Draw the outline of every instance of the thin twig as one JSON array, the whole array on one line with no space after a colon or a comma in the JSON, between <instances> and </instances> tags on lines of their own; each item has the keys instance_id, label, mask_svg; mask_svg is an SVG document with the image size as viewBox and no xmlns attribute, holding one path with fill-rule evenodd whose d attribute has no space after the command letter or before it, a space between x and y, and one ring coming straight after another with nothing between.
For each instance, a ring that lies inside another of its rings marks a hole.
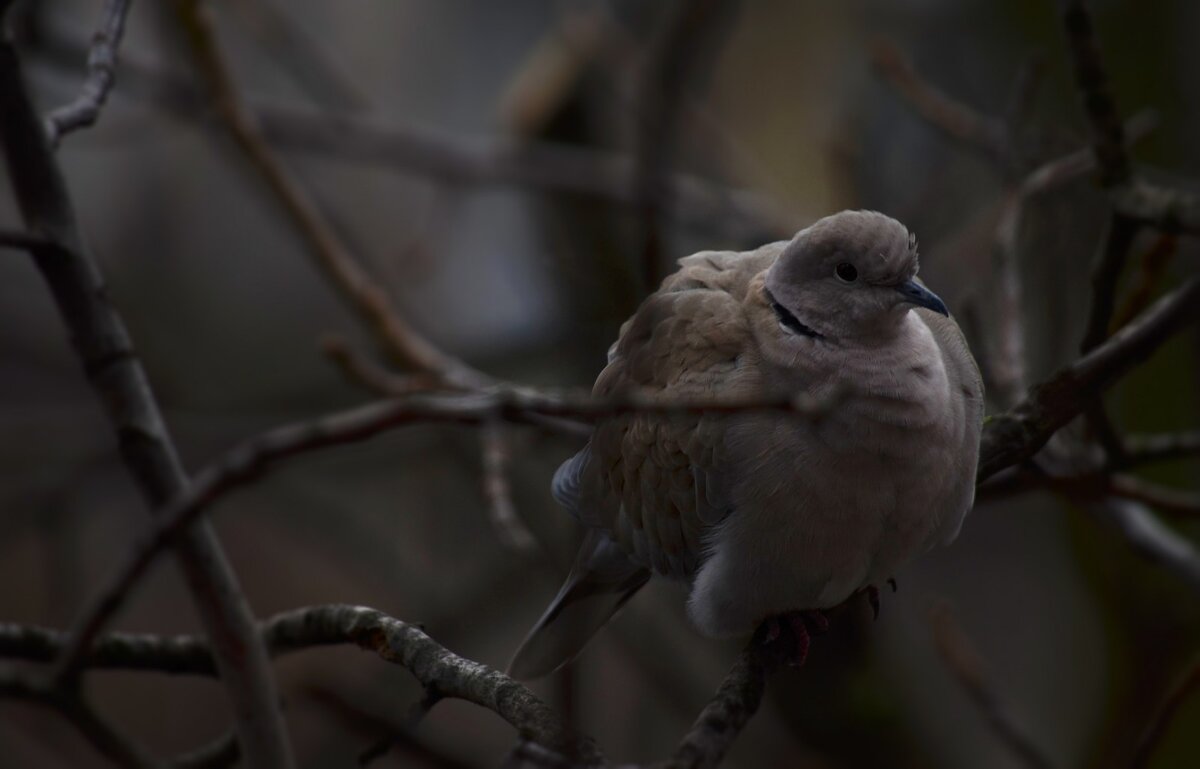
<instances>
[{"instance_id":1,"label":"thin twig","mask_svg":"<svg viewBox=\"0 0 1200 769\"><path fill-rule=\"evenodd\" d=\"M425 177L442 185L507 185L559 194L577 194L621 206L638 206L634 182L636 167L632 158L623 153L562 143L491 137L476 138L450 135L444 129L402 122L257 103L247 106L262 137L274 148L309 153ZM716 229L738 239L754 240L793 234L802 221L772 198L746 189L733 188L688 174L671 173L668 180L671 204L663 210L665 216L710 231ZM123 89L181 118L200 121L209 118L209 102L190 81L177 78L125 56L122 62ZM72 44L50 35L37 52L57 66L78 51Z\"/></svg>"},{"instance_id":2,"label":"thin twig","mask_svg":"<svg viewBox=\"0 0 1200 769\"><path fill-rule=\"evenodd\" d=\"M981 113L950 97L923 79L900 49L890 42L880 40L872 46L872 60L876 70L912 107L928 123L941 131L949 138L969 149L980 152L994 162L1003 163L1008 153L1009 137L1003 122Z\"/></svg>"},{"instance_id":3,"label":"thin twig","mask_svg":"<svg viewBox=\"0 0 1200 769\"><path fill-rule=\"evenodd\" d=\"M1146 726L1138 741L1133 759L1130 764L1130 769L1145 769L1150 766L1155 751L1169 727L1179 709L1200 686L1200 657L1192 661L1179 679L1174 683Z\"/></svg>"},{"instance_id":4,"label":"thin twig","mask_svg":"<svg viewBox=\"0 0 1200 769\"><path fill-rule=\"evenodd\" d=\"M1116 528L1133 548L1144 557L1171 572L1195 592L1200 592L1200 553L1192 543L1166 526L1141 502L1117 497L1107 497L1095 501L1088 507L1094 517Z\"/></svg>"},{"instance_id":5,"label":"thin twig","mask_svg":"<svg viewBox=\"0 0 1200 769\"><path fill-rule=\"evenodd\" d=\"M482 463L482 483L491 525L501 543L516 554L526 557L540 553L540 547L537 539L517 513L508 478L509 453L504 425L498 422L484 424L480 432Z\"/></svg>"},{"instance_id":6,"label":"thin twig","mask_svg":"<svg viewBox=\"0 0 1200 769\"><path fill-rule=\"evenodd\" d=\"M50 146L55 146L63 136L77 129L93 125L96 121L116 79L117 56L131 0L107 0L103 13L103 21L94 33L88 55L88 74L78 96L71 102L52 111L45 119L45 128Z\"/></svg>"},{"instance_id":7,"label":"thin twig","mask_svg":"<svg viewBox=\"0 0 1200 769\"><path fill-rule=\"evenodd\" d=\"M1139 179L1112 192L1112 204L1121 215L1146 226L1151 226L1167 232L1176 232L1200 238L1200 194L1186 190L1153 184Z\"/></svg>"},{"instance_id":8,"label":"thin twig","mask_svg":"<svg viewBox=\"0 0 1200 769\"><path fill-rule=\"evenodd\" d=\"M1126 152L1122 126L1109 85L1094 29L1094 24L1083 0L1060 0L1061 12L1076 83L1079 89L1092 136L1092 145L1099 163L1101 185L1107 188L1114 188L1128 183L1132 177L1132 167Z\"/></svg>"},{"instance_id":9,"label":"thin twig","mask_svg":"<svg viewBox=\"0 0 1200 769\"><path fill-rule=\"evenodd\" d=\"M67 189L21 76L19 60L9 41L0 38L0 137L16 199L27 229L55 243L53 254L34 253L34 260L52 294L86 372L118 436L122 457L152 510L186 491L189 482L120 315L109 301L103 280L78 227ZM242 746L249 763L267 769L292 766L291 750L277 706L278 697L265 652L255 632L253 617L212 527L203 521L178 538L176 552L206 632L213 641L225 688L230 698Z\"/></svg>"},{"instance_id":10,"label":"thin twig","mask_svg":"<svg viewBox=\"0 0 1200 769\"><path fill-rule=\"evenodd\" d=\"M89 705L72 692L37 684L19 676L10 674L0 674L0 696L25 700L53 708L63 715L76 729L101 755L119 766L129 769L148 769L159 764L140 747L118 733Z\"/></svg>"},{"instance_id":11,"label":"thin twig","mask_svg":"<svg viewBox=\"0 0 1200 769\"><path fill-rule=\"evenodd\" d=\"M449 383L463 387L480 387L493 383L492 378L439 350L402 319L386 293L372 277L367 274L320 212L309 194L275 157L258 131L254 115L243 106L234 80L219 50L207 9L197 0L184 0L179 7L196 62L210 88L217 112L245 158L270 188L292 224L305 239L318 264L342 295L386 344L388 352L400 362L437 375Z\"/></svg>"},{"instance_id":12,"label":"thin twig","mask_svg":"<svg viewBox=\"0 0 1200 769\"><path fill-rule=\"evenodd\" d=\"M590 764L599 761L599 752L589 739L571 734L557 715L524 685L489 667L453 654L417 627L366 607L336 604L300 608L272 616L259 625L263 643L273 658L320 646L354 644L408 670L427 691L437 692L437 696L469 701L497 713L524 736ZM99 639L84 658L85 663L104 667L213 675L215 669L207 640L195 636L159 637L147 635L111 634ZM65 634L40 628L10 625L0 626L0 656L46 661L65 646Z\"/></svg>"},{"instance_id":13,"label":"thin twig","mask_svg":"<svg viewBox=\"0 0 1200 769\"><path fill-rule=\"evenodd\" d=\"M1200 314L1200 279L1193 279L1160 300L1097 348L1061 369L1046 381L1032 388L1023 400L1007 412L989 418L982 436L977 482L981 482L1000 470L1025 460L1041 449L1056 431L1077 416L1096 396L1146 358L1183 326Z\"/></svg>"},{"instance_id":14,"label":"thin twig","mask_svg":"<svg viewBox=\"0 0 1200 769\"><path fill-rule=\"evenodd\" d=\"M1133 476L1117 474L1109 478L1108 491L1116 496L1141 502L1158 511L1167 515L1194 518L1200 515L1200 493L1161 486Z\"/></svg>"},{"instance_id":15,"label":"thin twig","mask_svg":"<svg viewBox=\"0 0 1200 769\"><path fill-rule=\"evenodd\" d=\"M377 395L388 397L395 397L439 388L440 384L437 377L426 373L398 374L388 370L358 351L342 337L334 334L323 334L318 343L322 352L334 363L348 380Z\"/></svg>"},{"instance_id":16,"label":"thin twig","mask_svg":"<svg viewBox=\"0 0 1200 769\"><path fill-rule=\"evenodd\" d=\"M659 765L656 769L711 769L719 764L744 726L757 711L764 695L767 676L780 662L766 653L757 633L746 645L713 697L701 712L689 731L680 742L671 758Z\"/></svg>"},{"instance_id":17,"label":"thin twig","mask_svg":"<svg viewBox=\"0 0 1200 769\"><path fill-rule=\"evenodd\" d=\"M1200 456L1200 430L1171 433L1151 434L1133 434L1125 436L1126 452L1126 465L1131 466L1156 462L1163 462Z\"/></svg>"},{"instance_id":18,"label":"thin twig","mask_svg":"<svg viewBox=\"0 0 1200 769\"><path fill-rule=\"evenodd\" d=\"M235 730L231 730L216 738L209 743L187 753L176 756L169 763L169 769L227 769L234 766L240 761L241 753Z\"/></svg>"},{"instance_id":19,"label":"thin twig","mask_svg":"<svg viewBox=\"0 0 1200 769\"><path fill-rule=\"evenodd\" d=\"M320 105L340 112L361 111L369 105L368 100L356 83L326 54L320 42L305 30L300 21L308 16L280 10L271 0L231 3L227 8L240 16L272 61L280 65L309 96Z\"/></svg>"},{"instance_id":20,"label":"thin twig","mask_svg":"<svg viewBox=\"0 0 1200 769\"><path fill-rule=\"evenodd\" d=\"M54 673L58 680L67 680L80 668L89 645L162 549L223 494L246 483L285 458L321 448L364 440L397 426L421 422L438 422L478 425L504 418L523 423L536 415L595 420L631 413L659 414L666 416L699 413L731 413L757 409L793 413L797 418L820 419L840 397L840 393L826 400L805 396L756 399L681 401L639 394L627 394L614 398L599 399L588 396L552 395L531 391L498 391L443 395L421 395L373 403L308 422L278 428L240 444L218 461L197 473L191 486L162 510L152 534L135 546L126 562L95 598L86 615L76 623L70 643Z\"/></svg>"},{"instance_id":21,"label":"thin twig","mask_svg":"<svg viewBox=\"0 0 1200 769\"><path fill-rule=\"evenodd\" d=\"M1016 721L1005 705L988 676L982 658L958 623L948 605L942 604L930 611L930 622L936 648L946 666L963 688L972 702L981 713L998 739L1016 755L1024 765L1033 769L1050 769L1053 765L1045 756Z\"/></svg>"}]
</instances>

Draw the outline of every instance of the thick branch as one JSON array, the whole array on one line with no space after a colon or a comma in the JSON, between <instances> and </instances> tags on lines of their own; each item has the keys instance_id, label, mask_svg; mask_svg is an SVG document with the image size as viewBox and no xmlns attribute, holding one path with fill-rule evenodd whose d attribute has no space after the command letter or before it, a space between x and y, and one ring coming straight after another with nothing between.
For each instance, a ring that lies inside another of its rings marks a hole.
<instances>
[{"instance_id":1,"label":"thick branch","mask_svg":"<svg viewBox=\"0 0 1200 769\"><path fill-rule=\"evenodd\" d=\"M52 252L34 251L34 260L51 291L88 376L118 434L122 456L152 509L186 492L188 480L120 316L109 301L102 278L82 238L66 188L24 84L15 52L7 41L0 41L0 133L15 195L28 231L55 244ZM211 526L204 522L182 534L177 543L179 560L206 631L213 642L248 760L252 765L270 768L291 766L291 753L277 708L278 699L265 654L256 635L252 615Z\"/></svg>"},{"instance_id":2,"label":"thick branch","mask_svg":"<svg viewBox=\"0 0 1200 769\"><path fill-rule=\"evenodd\" d=\"M94 34L88 56L88 74L79 94L73 101L52 111L46 118L46 130L51 146L56 145L61 137L74 130L93 125L96 121L109 93L115 84L118 49L123 35L130 0L108 0L103 13L103 22Z\"/></svg>"},{"instance_id":3,"label":"thick branch","mask_svg":"<svg viewBox=\"0 0 1200 769\"><path fill-rule=\"evenodd\" d=\"M261 637L272 657L321 646L352 643L377 654L381 659L405 667L425 689L436 691L440 696L467 700L497 713L526 737L591 764L598 761L599 753L591 741L572 735L554 712L522 684L486 666L453 654L416 627L366 607L337 604L302 608L273 616L260 624ZM212 675L214 669L207 644L202 638L185 636L166 638L144 635L112 634L98 640L80 660L89 666ZM17 657L33 661L47 661L64 646L64 636L56 631L0 624L0 656Z\"/></svg>"}]
</instances>

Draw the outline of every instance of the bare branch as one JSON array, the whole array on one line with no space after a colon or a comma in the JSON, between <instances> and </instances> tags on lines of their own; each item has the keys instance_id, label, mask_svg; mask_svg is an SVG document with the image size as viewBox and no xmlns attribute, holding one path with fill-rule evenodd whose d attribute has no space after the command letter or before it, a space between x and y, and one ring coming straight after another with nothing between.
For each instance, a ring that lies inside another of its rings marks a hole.
<instances>
[{"instance_id":1,"label":"bare branch","mask_svg":"<svg viewBox=\"0 0 1200 769\"><path fill-rule=\"evenodd\" d=\"M27 251L30 255L39 254L47 254L55 248L53 242L44 238L25 232L16 231L0 230L0 248Z\"/></svg>"},{"instance_id":2,"label":"bare branch","mask_svg":"<svg viewBox=\"0 0 1200 769\"><path fill-rule=\"evenodd\" d=\"M131 769L149 769L158 765L154 759L142 749L118 733L89 705L70 692L33 683L15 675L0 673L0 696L25 700L55 709L64 716L89 743L103 756L117 765Z\"/></svg>"},{"instance_id":3,"label":"bare branch","mask_svg":"<svg viewBox=\"0 0 1200 769\"><path fill-rule=\"evenodd\" d=\"M281 11L272 0L254 0L229 4L228 9L240 16L272 61L280 65L291 77L316 102L331 109L343 111L357 111L368 107L368 100L361 90L325 52L319 41L309 34L299 22L303 15Z\"/></svg>"},{"instance_id":4,"label":"bare branch","mask_svg":"<svg viewBox=\"0 0 1200 769\"><path fill-rule=\"evenodd\" d=\"M742 651L716 693L700 714L669 760L660 765L660 769L708 769L718 765L750 718L757 712L764 694L767 675L778 663L765 653L761 641L756 634Z\"/></svg>"},{"instance_id":5,"label":"bare branch","mask_svg":"<svg viewBox=\"0 0 1200 769\"><path fill-rule=\"evenodd\" d=\"M1053 765L1033 742L1006 707L986 672L984 662L965 633L956 621L948 605L942 604L930 611L930 621L936 648L943 661L997 736L1021 761L1024 765L1033 769L1050 769Z\"/></svg>"},{"instance_id":6,"label":"bare branch","mask_svg":"<svg viewBox=\"0 0 1200 769\"><path fill-rule=\"evenodd\" d=\"M1186 323L1194 319L1200 311L1200 279L1193 279L1162 299L1100 346L1060 370L1045 382L1032 388L1025 398L1009 411L989 419L982 435L977 482L981 482L1000 470L1033 456L1057 430L1079 415L1092 399L1147 357Z\"/></svg>"},{"instance_id":7,"label":"bare branch","mask_svg":"<svg viewBox=\"0 0 1200 769\"><path fill-rule=\"evenodd\" d=\"M1140 502L1162 513L1173 516L1190 517L1200 516L1200 493L1160 486L1136 477L1127 475L1114 475L1109 480L1108 492L1123 498Z\"/></svg>"},{"instance_id":8,"label":"bare branch","mask_svg":"<svg viewBox=\"0 0 1200 769\"><path fill-rule=\"evenodd\" d=\"M498 422L483 424L480 434L483 474L483 488L492 527L501 543L516 554L526 557L540 553L541 549L537 539L517 513L508 478L509 453L504 425Z\"/></svg>"},{"instance_id":9,"label":"bare branch","mask_svg":"<svg viewBox=\"0 0 1200 769\"><path fill-rule=\"evenodd\" d=\"M242 104L234 81L219 51L207 10L198 0L188 0L179 6L197 63L209 86L219 115L244 157L268 185L295 228L305 238L318 264L342 295L386 344L389 352L400 362L437 375L449 383L464 387L486 386L493 381L489 376L444 353L419 334L401 318L386 293L365 271L321 214L310 196L274 156L258 131L255 118Z\"/></svg>"},{"instance_id":10,"label":"bare branch","mask_svg":"<svg viewBox=\"0 0 1200 769\"><path fill-rule=\"evenodd\" d=\"M227 769L234 766L240 761L241 753L237 738L236 732L231 730L213 740L209 743L188 753L177 756L170 761L168 769Z\"/></svg>"},{"instance_id":11,"label":"bare branch","mask_svg":"<svg viewBox=\"0 0 1200 769\"><path fill-rule=\"evenodd\" d=\"M1150 766L1154 753L1179 709L1200 686L1200 659L1195 659L1188 666L1181 677L1174 683L1142 733L1137 744L1134 757L1130 764L1131 769L1145 769Z\"/></svg>"},{"instance_id":12,"label":"bare branch","mask_svg":"<svg viewBox=\"0 0 1200 769\"><path fill-rule=\"evenodd\" d=\"M528 739L578 758L585 766L599 762L600 754L591 741L571 734L555 713L522 684L495 670L453 654L416 627L366 607L336 604L301 608L273 616L259 625L263 642L273 657L325 645L354 644L408 670L427 691L436 691L438 696L467 700L497 713ZM100 638L84 657L84 663L100 666L210 675L214 670L207 643L202 638L187 636L168 638L142 635L114 634ZM62 634L42 629L8 625L0 627L0 655L42 661L64 644Z\"/></svg>"},{"instance_id":13,"label":"bare branch","mask_svg":"<svg viewBox=\"0 0 1200 769\"><path fill-rule=\"evenodd\" d=\"M45 128L50 146L55 146L63 136L77 129L93 125L96 121L116 79L117 56L131 0L107 0L103 13L103 22L93 35L88 57L88 74L79 94L73 101L52 111L45 120Z\"/></svg>"},{"instance_id":14,"label":"bare branch","mask_svg":"<svg viewBox=\"0 0 1200 769\"><path fill-rule=\"evenodd\" d=\"M342 372L346 379L377 395L392 397L427 391L437 388L439 383L435 376L425 373L400 375L386 369L352 347L344 338L334 334L324 334L318 342L322 351Z\"/></svg>"},{"instance_id":15,"label":"bare branch","mask_svg":"<svg viewBox=\"0 0 1200 769\"><path fill-rule=\"evenodd\" d=\"M1092 135L1092 145L1099 163L1101 184L1106 187L1115 187L1128 183L1132 177L1131 163L1126 152L1122 125L1109 87L1107 75L1101 57L1092 19L1083 0L1060 0L1061 11L1076 82L1080 92Z\"/></svg>"},{"instance_id":16,"label":"bare branch","mask_svg":"<svg viewBox=\"0 0 1200 769\"><path fill-rule=\"evenodd\" d=\"M1175 433L1149 434L1135 434L1125 436L1126 452L1126 461L1129 466L1154 462L1170 461L1190 457L1200 456L1200 430Z\"/></svg>"},{"instance_id":17,"label":"bare branch","mask_svg":"<svg viewBox=\"0 0 1200 769\"><path fill-rule=\"evenodd\" d=\"M254 478L283 459L320 448L364 440L394 427L419 422L439 422L478 425L500 419L525 421L536 415L594 420L630 413L652 413L666 416L693 413L727 413L749 410L785 411L801 418L820 419L840 395L824 401L804 396L761 399L675 401L641 394L628 394L609 399L596 399L589 396L549 395L532 391L499 390L449 395L425 395L373 403L308 422L278 428L240 444L214 464L196 474L193 484L162 510L153 534L137 545L123 566L99 593L84 618L77 622L55 675L63 681L79 670L90 644L164 546L182 532L220 496Z\"/></svg>"},{"instance_id":18,"label":"bare branch","mask_svg":"<svg viewBox=\"0 0 1200 769\"><path fill-rule=\"evenodd\" d=\"M1095 260L1092 272L1092 298L1084 337L1081 346L1081 352L1088 352L1108 337L1115 304L1117 284L1129 251L1140 227L1139 223L1117 212L1110 216L1102 246Z\"/></svg>"},{"instance_id":19,"label":"bare branch","mask_svg":"<svg viewBox=\"0 0 1200 769\"><path fill-rule=\"evenodd\" d=\"M907 101L917 114L952 140L970 149L981 153L994 162L1003 162L1007 156L1009 140L1007 130L1002 122L979 112L950 97L923 79L899 48L887 41L877 41L872 48L872 61L878 73Z\"/></svg>"},{"instance_id":20,"label":"bare branch","mask_svg":"<svg viewBox=\"0 0 1200 769\"><path fill-rule=\"evenodd\" d=\"M654 291L665 275L663 234L661 230L661 211L670 205L669 173L675 153L675 135L682 113L681 107L687 88L708 69L720 53L723 38L733 26L732 18L738 7L738 0L681 0L671 11L664 31L651 47L645 65L638 103L632 114L640 127L637 131L635 193L638 203L643 241L641 250L643 289L647 294Z\"/></svg>"},{"instance_id":21,"label":"bare branch","mask_svg":"<svg viewBox=\"0 0 1200 769\"><path fill-rule=\"evenodd\" d=\"M1200 195L1184 190L1152 184L1142 180L1137 180L1112 192L1112 202L1119 214L1139 223L1169 232L1177 232L1196 237L1200 236Z\"/></svg>"},{"instance_id":22,"label":"bare branch","mask_svg":"<svg viewBox=\"0 0 1200 769\"><path fill-rule=\"evenodd\" d=\"M1194 591L1200 591L1200 554L1189 540L1177 534L1159 520L1142 503L1132 500L1112 497L1095 501L1090 507L1093 516L1116 528L1137 552L1171 572L1181 579Z\"/></svg>"},{"instance_id":23,"label":"bare branch","mask_svg":"<svg viewBox=\"0 0 1200 769\"><path fill-rule=\"evenodd\" d=\"M19 62L10 43L0 39L0 135L15 195L28 231L53 242L53 253L34 253L34 259L71 334L73 344L117 434L123 459L152 510L185 493L189 482L121 318L108 299L103 280L78 227L68 192L21 76ZM269 769L291 766L291 752L277 708L278 699L264 649L258 639L249 607L211 527L203 522L180 535L175 549L207 635L212 639L248 762Z\"/></svg>"}]
</instances>

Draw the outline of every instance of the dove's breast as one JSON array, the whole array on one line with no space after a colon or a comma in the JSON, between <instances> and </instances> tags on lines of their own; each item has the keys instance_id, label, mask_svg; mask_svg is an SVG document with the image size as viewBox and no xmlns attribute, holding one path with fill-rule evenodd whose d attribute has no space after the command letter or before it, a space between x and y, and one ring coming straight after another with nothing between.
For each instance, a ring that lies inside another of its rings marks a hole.
<instances>
[{"instance_id":1,"label":"dove's breast","mask_svg":"<svg viewBox=\"0 0 1200 769\"><path fill-rule=\"evenodd\" d=\"M920 317L910 312L903 336L892 346L867 355L848 356L825 383L842 389L845 394L825 417L816 423L757 414L730 430L731 454L738 457L735 510L710 539L710 555L695 580L688 608L695 624L717 637L744 633L768 616L799 609L832 607L868 585L882 583L908 560L956 532L973 498L973 460L970 473L962 472L961 452L973 450L968 426L970 404L958 387L940 346Z\"/></svg>"}]
</instances>

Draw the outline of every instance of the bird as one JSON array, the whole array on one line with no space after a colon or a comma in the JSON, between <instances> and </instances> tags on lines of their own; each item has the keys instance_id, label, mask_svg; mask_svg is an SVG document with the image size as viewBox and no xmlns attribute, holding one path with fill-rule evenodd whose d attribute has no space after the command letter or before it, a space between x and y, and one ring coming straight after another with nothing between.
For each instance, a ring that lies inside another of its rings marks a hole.
<instances>
[{"instance_id":1,"label":"bird","mask_svg":"<svg viewBox=\"0 0 1200 769\"><path fill-rule=\"evenodd\" d=\"M916 277L919 265L917 240L902 223L877 211L853 210L826 216L785 240L744 252L705 251L686 257L623 325L592 390L599 399L635 392L683 400L806 396L828 405L814 417L763 410L622 413L594 423L588 443L553 474L552 495L587 531L564 586L511 659L509 674L525 681L551 673L573 657L654 574L683 583L688 619L702 635L715 638L738 637L763 629L768 644L786 627L796 634L800 663L808 647L807 623L865 590L877 601L877 588L916 556L955 539L972 504L985 398L979 368L944 302Z\"/></svg>"}]
</instances>

